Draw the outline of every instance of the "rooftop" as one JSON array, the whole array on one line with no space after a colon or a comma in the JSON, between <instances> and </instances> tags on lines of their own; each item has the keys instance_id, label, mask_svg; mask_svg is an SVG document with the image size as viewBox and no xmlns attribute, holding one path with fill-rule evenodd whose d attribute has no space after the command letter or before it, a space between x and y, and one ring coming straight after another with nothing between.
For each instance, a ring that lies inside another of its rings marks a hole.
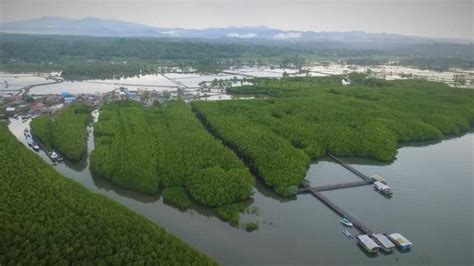
<instances>
[{"instance_id":1,"label":"rooftop","mask_svg":"<svg viewBox=\"0 0 474 266\"><path fill-rule=\"evenodd\" d=\"M411 242L402 235L398 233L394 233L389 235L390 239L397 242L399 245L404 246L410 246L414 244Z\"/></svg>"},{"instance_id":2,"label":"rooftop","mask_svg":"<svg viewBox=\"0 0 474 266\"><path fill-rule=\"evenodd\" d=\"M395 246L385 235L378 233L380 234L373 234L373 236L384 248L388 248L388 249L396 247Z\"/></svg>"},{"instance_id":3,"label":"rooftop","mask_svg":"<svg viewBox=\"0 0 474 266\"><path fill-rule=\"evenodd\" d=\"M363 234L365 235L358 235L357 238L361 243L369 249L374 249L379 248L379 245L372 239L367 235Z\"/></svg>"}]
</instances>

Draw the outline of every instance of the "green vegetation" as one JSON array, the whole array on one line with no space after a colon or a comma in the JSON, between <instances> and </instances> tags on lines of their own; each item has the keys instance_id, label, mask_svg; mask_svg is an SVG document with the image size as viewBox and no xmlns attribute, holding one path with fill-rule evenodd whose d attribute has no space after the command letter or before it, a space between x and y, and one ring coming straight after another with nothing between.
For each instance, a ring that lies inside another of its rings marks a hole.
<instances>
[{"instance_id":1,"label":"green vegetation","mask_svg":"<svg viewBox=\"0 0 474 266\"><path fill-rule=\"evenodd\" d=\"M163 67L178 67L182 69L194 68L201 72L214 72L230 66L236 66L244 64L252 64L256 61L263 63L262 59L276 63L289 64L293 62L293 55L301 53L307 49L297 48L251 44L244 44L162 39L164 38L116 38L65 36L42 36L3 34L0 43L0 70L15 73L37 71L63 71L62 76L66 79L72 80L91 79L109 79L115 76L132 76L147 73L155 73ZM302 62L301 58L294 62Z\"/></svg>"},{"instance_id":2,"label":"green vegetation","mask_svg":"<svg viewBox=\"0 0 474 266\"><path fill-rule=\"evenodd\" d=\"M0 264L5 265L19 264L26 265L60 265L75 264L96 265L143 264L156 265L160 264L171 265L208 265L215 264L210 258L193 249L152 222L105 197L88 191L79 184L60 175L35 155L29 151L9 133L7 127L0 123L0 218Z\"/></svg>"},{"instance_id":3,"label":"green vegetation","mask_svg":"<svg viewBox=\"0 0 474 266\"><path fill-rule=\"evenodd\" d=\"M185 207L188 203L181 194L177 192L177 188L182 188L196 201L207 206L216 207L245 200L250 198L254 182L253 178L243 163L237 158L235 154L208 133L198 121L187 104L181 101L169 102L162 105L145 108L135 102L127 101L119 101L104 105L94 131L96 147L91 156L91 169L95 175L104 177L121 186L147 193L158 193L160 189L165 189L164 198L172 204Z\"/></svg>"},{"instance_id":4,"label":"green vegetation","mask_svg":"<svg viewBox=\"0 0 474 266\"><path fill-rule=\"evenodd\" d=\"M32 133L47 149L54 149L58 151L67 158L73 161L80 161L86 150L87 132L87 124L90 120L90 116L91 108L81 103L76 103L67 106L51 117L47 114L41 115L33 119L30 125Z\"/></svg>"},{"instance_id":5,"label":"green vegetation","mask_svg":"<svg viewBox=\"0 0 474 266\"><path fill-rule=\"evenodd\" d=\"M121 38L70 36L59 36L0 34L0 70L13 73L62 71L62 76L69 80L94 79L110 79L114 76L134 76L140 74L153 73L174 67L186 70L193 68L200 72L214 72L233 66L271 64L277 66L299 68L307 62L340 60L356 64L378 64L391 61L398 61L404 65L411 65L439 70L451 67L473 68L472 45L468 44L434 43L412 44L378 43L348 45L341 42L280 42L261 40L253 43L236 41L170 39L156 38Z\"/></svg>"},{"instance_id":6,"label":"green vegetation","mask_svg":"<svg viewBox=\"0 0 474 266\"><path fill-rule=\"evenodd\" d=\"M172 187L165 189L163 192L163 198L164 202L171 205L179 208L180 209L185 210L191 207L191 202L187 195L186 191L181 187Z\"/></svg>"},{"instance_id":7,"label":"green vegetation","mask_svg":"<svg viewBox=\"0 0 474 266\"><path fill-rule=\"evenodd\" d=\"M240 215L240 213L245 212L249 206L252 202L253 201L243 201L241 202L233 203L225 205L220 206L216 208L217 215L223 220L229 222L231 225L235 226L239 225Z\"/></svg>"},{"instance_id":8,"label":"green vegetation","mask_svg":"<svg viewBox=\"0 0 474 266\"><path fill-rule=\"evenodd\" d=\"M397 81L387 81L368 78L363 75L350 75L353 84L346 86L341 85L341 77L309 78L257 79L253 80L254 85L232 88L230 93L241 94L258 94L273 98L254 100L238 100L207 102L193 102L193 108L212 133L234 150L243 159L256 175L262 179L279 194L287 196L293 194L304 177L310 161L320 158L327 151L339 156L353 156L368 157L385 161L394 160L396 153L397 143L402 142L439 139L447 135L457 135L467 131L474 123L474 91L451 88L444 84L417 80Z\"/></svg>"},{"instance_id":9,"label":"green vegetation","mask_svg":"<svg viewBox=\"0 0 474 266\"><path fill-rule=\"evenodd\" d=\"M244 224L245 229L247 232L251 232L257 230L259 227L259 223L257 222L249 222Z\"/></svg>"}]
</instances>

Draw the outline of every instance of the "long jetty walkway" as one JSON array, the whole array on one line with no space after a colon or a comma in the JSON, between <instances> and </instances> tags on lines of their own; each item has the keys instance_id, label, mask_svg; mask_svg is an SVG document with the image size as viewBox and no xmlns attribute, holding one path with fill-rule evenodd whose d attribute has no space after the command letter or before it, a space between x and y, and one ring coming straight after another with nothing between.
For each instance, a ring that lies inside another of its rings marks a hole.
<instances>
[{"instance_id":1,"label":"long jetty walkway","mask_svg":"<svg viewBox=\"0 0 474 266\"><path fill-rule=\"evenodd\" d=\"M359 171L353 167L347 164L335 156L330 153L327 153L327 156L353 173L357 176L363 180L358 181L343 183L321 186L314 187L304 186L298 190L298 194L305 193L309 193L321 201L327 206L340 216L345 218L351 221L357 229L366 234L370 235L374 232L371 230L361 222L342 209L331 201L326 197L319 192L340 189L355 187L373 184L373 180L368 176Z\"/></svg>"},{"instance_id":2,"label":"long jetty walkway","mask_svg":"<svg viewBox=\"0 0 474 266\"><path fill-rule=\"evenodd\" d=\"M355 187L359 186L363 186L372 184L372 182L361 180L363 181L358 181L345 183L335 184L322 186L314 187L304 187L299 189L299 192L305 192L310 190L315 191L319 191L317 192L324 191L333 190L347 188Z\"/></svg>"},{"instance_id":3,"label":"long jetty walkway","mask_svg":"<svg viewBox=\"0 0 474 266\"><path fill-rule=\"evenodd\" d=\"M313 189L309 189L308 192L312 194L313 196L317 198L340 216L345 218L352 222L354 226L362 232L369 235L373 233L373 231L371 230L361 222L342 209L320 193L320 192Z\"/></svg>"},{"instance_id":4,"label":"long jetty walkway","mask_svg":"<svg viewBox=\"0 0 474 266\"><path fill-rule=\"evenodd\" d=\"M336 162L343 166L343 167L347 169L362 179L366 181L371 182L371 178L368 176L359 171L353 167L347 164L335 156L328 152L325 154Z\"/></svg>"}]
</instances>

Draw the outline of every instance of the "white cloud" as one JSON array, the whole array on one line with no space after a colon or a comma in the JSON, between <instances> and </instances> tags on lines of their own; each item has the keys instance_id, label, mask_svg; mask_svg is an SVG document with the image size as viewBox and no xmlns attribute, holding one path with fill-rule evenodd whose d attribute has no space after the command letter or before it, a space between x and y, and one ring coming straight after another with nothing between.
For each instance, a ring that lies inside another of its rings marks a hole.
<instances>
[{"instance_id":1,"label":"white cloud","mask_svg":"<svg viewBox=\"0 0 474 266\"><path fill-rule=\"evenodd\" d=\"M297 32L288 32L284 33L279 33L274 35L273 38L276 39L292 39L299 38L301 37L301 33Z\"/></svg>"},{"instance_id":2,"label":"white cloud","mask_svg":"<svg viewBox=\"0 0 474 266\"><path fill-rule=\"evenodd\" d=\"M253 38L257 36L257 34L255 33L247 33L243 34L235 33L230 33L226 34L227 37L236 38Z\"/></svg>"},{"instance_id":3,"label":"white cloud","mask_svg":"<svg viewBox=\"0 0 474 266\"><path fill-rule=\"evenodd\" d=\"M174 36L178 35L178 32L174 31L164 31L159 33L172 36Z\"/></svg>"}]
</instances>

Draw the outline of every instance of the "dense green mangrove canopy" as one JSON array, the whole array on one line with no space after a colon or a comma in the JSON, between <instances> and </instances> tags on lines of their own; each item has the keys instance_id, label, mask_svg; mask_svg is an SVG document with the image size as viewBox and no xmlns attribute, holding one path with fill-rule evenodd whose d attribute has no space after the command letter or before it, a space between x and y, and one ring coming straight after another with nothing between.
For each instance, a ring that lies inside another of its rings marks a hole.
<instances>
[{"instance_id":1,"label":"dense green mangrove canopy","mask_svg":"<svg viewBox=\"0 0 474 266\"><path fill-rule=\"evenodd\" d=\"M474 90L451 88L444 84L419 80L410 80L388 81L369 78L364 75L352 74L348 77L335 76L322 78L316 77L272 79L256 79L251 81L254 85L236 87L229 90L235 94L264 96L268 99L218 101L210 102L198 101L193 103L193 109L212 133L235 151L255 173L277 192L284 195L291 195L303 179L310 161L322 157L327 151L339 156L354 156L367 157L385 161L393 160L396 155L397 144L403 142L429 140L436 140L448 135L457 135L467 131L474 123ZM341 78L351 79L351 84L347 86L342 85Z\"/></svg>"},{"instance_id":2,"label":"dense green mangrove canopy","mask_svg":"<svg viewBox=\"0 0 474 266\"><path fill-rule=\"evenodd\" d=\"M4 124L0 124L0 265L16 264L31 265L66 265L70 264L101 265L143 264L152 265L210 265L215 264L210 258L198 252L157 225L106 197L92 193L74 181L60 175L29 150L12 135Z\"/></svg>"},{"instance_id":3,"label":"dense green mangrove canopy","mask_svg":"<svg viewBox=\"0 0 474 266\"><path fill-rule=\"evenodd\" d=\"M91 156L91 169L94 174L104 177L121 186L147 193L157 193L162 189L166 189L164 195L167 202L184 209L190 205L186 194L190 196L196 201L210 207L216 207L248 199L251 195L254 179L241 160L230 150L206 131L202 125L196 118L188 104L181 101L172 101L162 105L145 108L135 102L129 101L118 101L104 105L94 131L96 147Z\"/></svg>"},{"instance_id":4,"label":"dense green mangrove canopy","mask_svg":"<svg viewBox=\"0 0 474 266\"><path fill-rule=\"evenodd\" d=\"M32 133L47 149L54 149L58 151L67 158L73 161L80 161L86 150L87 132L87 124L90 120L91 116L90 114L92 109L87 105L80 103L76 103L67 106L54 115L44 114L33 119L30 125Z\"/></svg>"}]
</instances>

